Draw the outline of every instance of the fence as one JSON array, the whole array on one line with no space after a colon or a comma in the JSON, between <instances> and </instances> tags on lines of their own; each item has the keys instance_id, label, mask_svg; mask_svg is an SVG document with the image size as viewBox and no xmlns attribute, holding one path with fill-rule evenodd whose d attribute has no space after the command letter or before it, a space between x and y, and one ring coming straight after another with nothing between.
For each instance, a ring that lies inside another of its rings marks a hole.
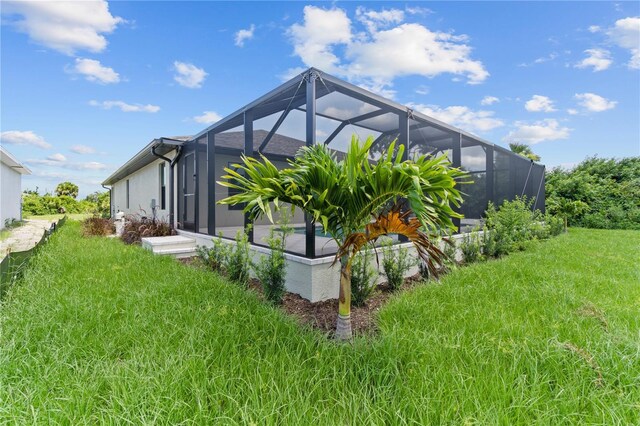
<instances>
[{"instance_id":1,"label":"fence","mask_svg":"<svg viewBox=\"0 0 640 426\"><path fill-rule=\"evenodd\" d=\"M9 252L0 263L0 299L2 298L8 289L21 275L28 264L32 256L40 250L40 249L49 238L52 233L66 222L68 216L65 216L57 222L54 222L48 230L45 230L41 239L34 247L26 251L14 252Z\"/></svg>"}]
</instances>

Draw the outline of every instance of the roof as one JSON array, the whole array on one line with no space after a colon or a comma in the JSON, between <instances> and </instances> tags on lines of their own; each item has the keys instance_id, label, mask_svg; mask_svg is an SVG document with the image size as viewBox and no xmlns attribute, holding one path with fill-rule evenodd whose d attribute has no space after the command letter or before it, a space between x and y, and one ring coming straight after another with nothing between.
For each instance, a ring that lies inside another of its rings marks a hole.
<instances>
[{"instance_id":1,"label":"roof","mask_svg":"<svg viewBox=\"0 0 640 426\"><path fill-rule=\"evenodd\" d=\"M102 182L102 185L112 185L129 175L159 159L152 151L153 148L158 155L165 155L192 138L189 136L175 136L177 137L166 138L166 137L154 139L128 161Z\"/></svg>"},{"instance_id":2,"label":"roof","mask_svg":"<svg viewBox=\"0 0 640 426\"><path fill-rule=\"evenodd\" d=\"M111 175L101 184L106 185L111 185L140 169L157 160L157 156L152 153L152 147L158 155L165 155L179 146L192 139L190 136L178 136L170 138L162 138L154 139L139 152ZM275 133L270 142L262 153L266 155L280 155L290 157L294 157L299 149L305 145L304 141L282 135ZM215 136L215 147L224 148L238 150L244 150L244 131L229 132L221 133ZM255 130L253 135L255 152L269 132L265 130Z\"/></svg>"},{"instance_id":3,"label":"roof","mask_svg":"<svg viewBox=\"0 0 640 426\"><path fill-rule=\"evenodd\" d=\"M305 146L305 142L297 139L275 133L267 145L262 153L266 155L272 154L277 155L281 155L289 157L294 157L300 148ZM228 132L215 135L215 146L217 147L244 150L244 131L238 131L236 132ZM260 129L253 132L253 139L254 151L258 153L258 148L265 139L269 132L265 130Z\"/></svg>"},{"instance_id":4,"label":"roof","mask_svg":"<svg viewBox=\"0 0 640 426\"><path fill-rule=\"evenodd\" d=\"M0 145L0 162L6 165L15 171L23 175L30 175L32 174L31 170L18 161L12 154L7 151L4 147Z\"/></svg>"}]
</instances>

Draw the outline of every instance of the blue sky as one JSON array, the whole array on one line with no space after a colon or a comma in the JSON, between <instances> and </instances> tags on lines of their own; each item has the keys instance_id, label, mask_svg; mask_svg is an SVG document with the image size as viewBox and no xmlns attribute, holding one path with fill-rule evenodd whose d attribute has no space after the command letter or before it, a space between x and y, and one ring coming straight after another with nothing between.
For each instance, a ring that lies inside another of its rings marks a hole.
<instances>
[{"instance_id":1,"label":"blue sky","mask_svg":"<svg viewBox=\"0 0 640 426\"><path fill-rule=\"evenodd\" d=\"M640 2L332 2L94 2L2 2L0 127L3 145L35 172L23 180L23 188L51 190L64 179L78 183L82 195L101 189L99 183L155 137L193 134L279 85L286 77L312 65L504 146L511 140L529 143L547 166L572 165L588 156L621 157L640 155Z\"/></svg>"}]
</instances>

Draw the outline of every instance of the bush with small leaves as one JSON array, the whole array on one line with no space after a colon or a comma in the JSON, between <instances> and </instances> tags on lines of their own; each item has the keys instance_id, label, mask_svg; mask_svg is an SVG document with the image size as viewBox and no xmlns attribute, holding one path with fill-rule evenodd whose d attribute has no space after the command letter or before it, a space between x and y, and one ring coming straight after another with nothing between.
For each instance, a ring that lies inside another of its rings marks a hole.
<instances>
[{"instance_id":1,"label":"bush with small leaves","mask_svg":"<svg viewBox=\"0 0 640 426\"><path fill-rule=\"evenodd\" d=\"M564 229L563 218L549 214L546 214L544 219L549 231L550 236L556 236L562 233Z\"/></svg>"},{"instance_id":2,"label":"bush with small leaves","mask_svg":"<svg viewBox=\"0 0 640 426\"><path fill-rule=\"evenodd\" d=\"M264 293L266 299L275 304L281 304L285 291L286 261L284 253L287 237L293 232L293 228L288 225L288 218L282 215L279 229L271 228L269 235L266 241L271 251L268 256L261 256L259 263L252 265L256 275L262 285Z\"/></svg>"},{"instance_id":3,"label":"bush with small leaves","mask_svg":"<svg viewBox=\"0 0 640 426\"><path fill-rule=\"evenodd\" d=\"M373 255L373 250L368 249L364 249L356 254L352 262L351 277L351 300L354 306L364 306L375 290L375 286L378 273L377 269L372 265Z\"/></svg>"},{"instance_id":4,"label":"bush with small leaves","mask_svg":"<svg viewBox=\"0 0 640 426\"><path fill-rule=\"evenodd\" d=\"M389 238L382 243L383 263L383 270L390 288L394 291L398 290L404 282L404 276L415 263L415 259L410 256L407 248L402 247L398 247L397 250L393 247L393 241Z\"/></svg>"},{"instance_id":5,"label":"bush with small leaves","mask_svg":"<svg viewBox=\"0 0 640 426\"><path fill-rule=\"evenodd\" d=\"M465 263L470 264L478 261L483 260L482 251L482 241L477 229L475 229L470 233L464 235L460 244L460 249Z\"/></svg>"},{"instance_id":6,"label":"bush with small leaves","mask_svg":"<svg viewBox=\"0 0 640 426\"><path fill-rule=\"evenodd\" d=\"M249 249L249 245L247 232L240 230L236 233L235 244L231 246L226 257L225 271L229 279L243 286L248 285L250 266Z\"/></svg>"},{"instance_id":7,"label":"bush with small leaves","mask_svg":"<svg viewBox=\"0 0 640 426\"><path fill-rule=\"evenodd\" d=\"M227 261L228 253L230 249L230 245L224 242L222 238L222 233L220 236L212 239L213 245L212 247L198 246L197 249L198 256L204 264L212 270L220 273L224 273L225 266Z\"/></svg>"}]
</instances>

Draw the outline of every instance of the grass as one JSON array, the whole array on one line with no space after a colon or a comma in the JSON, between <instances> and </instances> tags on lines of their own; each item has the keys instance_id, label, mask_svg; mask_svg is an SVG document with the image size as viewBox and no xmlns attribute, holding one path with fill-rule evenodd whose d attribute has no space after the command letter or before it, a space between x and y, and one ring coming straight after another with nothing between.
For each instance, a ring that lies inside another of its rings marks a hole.
<instances>
[{"instance_id":1,"label":"grass","mask_svg":"<svg viewBox=\"0 0 640 426\"><path fill-rule=\"evenodd\" d=\"M0 241L2 241L8 238L11 234L11 229L0 229Z\"/></svg>"},{"instance_id":2,"label":"grass","mask_svg":"<svg viewBox=\"0 0 640 426\"><path fill-rule=\"evenodd\" d=\"M92 217L92 214L88 213L80 213L70 214L59 214L41 215L37 215L25 216L25 219L30 219L53 220L57 220L62 219L66 215L69 220L81 221L87 218Z\"/></svg>"},{"instance_id":3,"label":"grass","mask_svg":"<svg viewBox=\"0 0 640 426\"><path fill-rule=\"evenodd\" d=\"M572 229L570 233L505 258L456 270L437 284L430 283L395 297L380 313L380 337L356 340L352 345L339 345L310 330L302 329L278 310L259 301L257 297L205 271L190 268L109 238L79 238L80 224L72 221L55 234L20 282L11 289L0 309L0 423L53 423L270 424L427 424L434 423L477 424L638 424L640 420L640 295L638 263L639 232Z\"/></svg>"}]
</instances>

